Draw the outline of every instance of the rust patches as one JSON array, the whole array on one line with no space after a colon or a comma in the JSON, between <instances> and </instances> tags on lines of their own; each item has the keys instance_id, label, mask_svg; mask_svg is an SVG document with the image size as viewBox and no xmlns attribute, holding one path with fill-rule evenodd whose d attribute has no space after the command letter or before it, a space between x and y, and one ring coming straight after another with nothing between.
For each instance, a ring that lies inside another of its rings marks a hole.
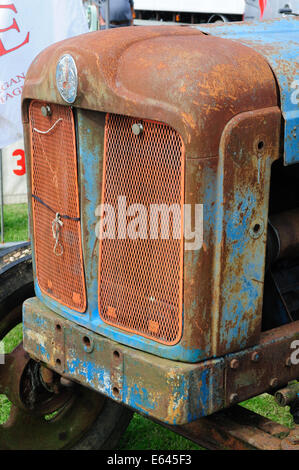
<instances>
[{"instance_id":1,"label":"rust patches","mask_svg":"<svg viewBox=\"0 0 299 470\"><path fill-rule=\"evenodd\" d=\"M260 120L251 134L249 125L238 131L225 149L221 149L221 137L227 124L235 119L236 130L245 113L251 113L252 122L256 119L256 110L276 107L278 101L276 83L267 61L253 50L234 41L205 35L191 28L161 27L155 28L127 28L125 35L119 30L95 33L71 39L49 48L42 53L29 70L24 89L23 100L46 97L47 101L63 103L55 87L55 73L57 60L66 51L74 56L79 72L78 97L74 104L77 113L79 146L94 157L84 166L80 154L82 227L86 282L90 291L96 284L98 273L94 259L98 246L90 220L95 220L90 202L95 191L101 192L104 116L106 112L163 122L175 129L183 139L186 154L185 183L185 204L205 204L204 237L203 249L195 253L184 253L184 331L180 345L184 351L197 351L197 361L257 342L260 311L259 299L247 312L244 292L239 300L245 311L238 313L235 306L228 307L238 293L239 281L220 292L225 278L230 280L232 274L239 275L248 264L249 248L231 263L232 250L239 244L235 241L229 242L225 230L215 227L215 219L220 224L221 214L228 219L230 211L235 211L241 200L235 201L233 191L234 183L239 190L240 197L244 198L244 188L249 187L258 202L252 210L253 221L264 209L267 197L265 189L269 183L269 165L265 167L265 156L261 158L260 169L252 144L261 122ZM249 323L243 331L234 319L224 317L225 310ZM239 207L240 221L244 223L249 213L247 208ZM229 339L231 326L238 326L234 341ZM269 151L274 152L275 139L266 141ZM221 152L226 152L225 168L222 167ZM96 181L98 187L88 186L87 181ZM242 141L243 153L234 147ZM262 252L264 242L260 240L257 244ZM24 104L24 121L28 118ZM92 167L92 177L87 171ZM88 130L93 137L87 138ZM91 150L95 143L96 151ZM213 341L214 351L210 350Z\"/></svg>"},{"instance_id":2,"label":"rust patches","mask_svg":"<svg viewBox=\"0 0 299 470\"><path fill-rule=\"evenodd\" d=\"M55 73L57 60L66 51L73 55L80 73L77 98L74 107L159 120L168 124L178 130L187 146L186 150L189 155L206 158L217 155L220 138L224 125L235 115L248 110L275 105L277 101L276 83L271 70L265 59L253 50L234 41L208 36L192 28L162 27L126 28L126 35L117 30L100 32L69 39L45 50L33 64L27 74L23 92L23 100L36 97L53 102L64 104L55 87ZM183 108L185 115L180 114ZM209 135L209 140L203 137Z\"/></svg>"},{"instance_id":3,"label":"rust patches","mask_svg":"<svg viewBox=\"0 0 299 470\"><path fill-rule=\"evenodd\" d=\"M197 125L196 121L195 121L193 116L184 112L182 112L182 115L184 122L188 124L188 126L192 128L192 129L196 129Z\"/></svg>"},{"instance_id":4,"label":"rust patches","mask_svg":"<svg viewBox=\"0 0 299 470\"><path fill-rule=\"evenodd\" d=\"M219 412L210 417L201 419L183 426L166 426L171 430L180 434L190 439L206 449L215 450L298 450L298 425L296 430L291 430L285 426L280 425L251 411L239 406L235 406L229 410Z\"/></svg>"}]
</instances>

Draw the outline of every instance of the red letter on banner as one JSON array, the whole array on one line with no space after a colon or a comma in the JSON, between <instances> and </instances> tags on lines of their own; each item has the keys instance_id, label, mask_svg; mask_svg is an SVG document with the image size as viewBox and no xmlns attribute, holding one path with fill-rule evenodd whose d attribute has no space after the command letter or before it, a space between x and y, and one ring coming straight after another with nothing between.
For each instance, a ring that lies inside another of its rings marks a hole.
<instances>
[{"instance_id":1,"label":"red letter on banner","mask_svg":"<svg viewBox=\"0 0 299 470\"><path fill-rule=\"evenodd\" d=\"M6 50L1 40L0 41L0 56L4 55L13 51L21 47L27 43L29 42L29 32L28 32L25 39L22 43L15 47L8 50ZM14 29L20 32L20 30L16 21L14 17L12 25L6 28L2 29L0 29L0 33L5 32L11 29ZM0 5L0 8L4 8L13 10L16 14L18 12L17 11L13 3L8 5Z\"/></svg>"},{"instance_id":2,"label":"red letter on banner","mask_svg":"<svg viewBox=\"0 0 299 470\"><path fill-rule=\"evenodd\" d=\"M18 156L22 157L18 160L17 161L18 166L22 168L18 169L14 169L13 172L15 174L19 176L21 176L25 174L26 173L25 162L25 154L24 150L20 149L16 149L12 154L12 156Z\"/></svg>"}]
</instances>

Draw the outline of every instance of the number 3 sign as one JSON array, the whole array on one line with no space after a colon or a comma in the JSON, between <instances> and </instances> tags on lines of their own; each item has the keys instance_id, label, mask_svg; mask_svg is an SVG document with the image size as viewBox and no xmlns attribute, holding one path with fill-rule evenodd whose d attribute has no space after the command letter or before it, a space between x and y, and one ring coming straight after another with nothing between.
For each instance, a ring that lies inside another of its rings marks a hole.
<instances>
[{"instance_id":1,"label":"number 3 sign","mask_svg":"<svg viewBox=\"0 0 299 470\"><path fill-rule=\"evenodd\" d=\"M14 143L2 149L2 164L3 184L4 204L10 204L27 203L27 185L24 144L22 138Z\"/></svg>"},{"instance_id":2,"label":"number 3 sign","mask_svg":"<svg viewBox=\"0 0 299 470\"><path fill-rule=\"evenodd\" d=\"M20 156L16 163L17 163L17 168L13 169L13 173L16 175L21 176L25 174L26 173L25 160L25 153L23 149L16 149L12 154L13 157L18 156Z\"/></svg>"}]
</instances>

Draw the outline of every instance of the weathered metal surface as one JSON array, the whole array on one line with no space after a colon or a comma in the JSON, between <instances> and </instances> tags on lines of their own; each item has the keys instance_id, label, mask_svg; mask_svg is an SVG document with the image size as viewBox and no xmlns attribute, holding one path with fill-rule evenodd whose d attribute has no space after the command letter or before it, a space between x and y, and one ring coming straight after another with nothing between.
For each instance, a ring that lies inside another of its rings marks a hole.
<instances>
[{"instance_id":1,"label":"weathered metal surface","mask_svg":"<svg viewBox=\"0 0 299 470\"><path fill-rule=\"evenodd\" d=\"M78 95L73 107L151 119L166 123L178 131L182 137L189 157L204 158L218 155L218 149L223 127L234 115L251 110L275 106L277 102L276 86L272 72L269 66L261 55L233 41L220 39L205 35L191 28L161 26L144 28L127 28L125 35L119 30L97 32L70 39L45 49L33 62L27 73L22 96L25 107L27 99L35 98L49 102L65 104L57 90L55 78L57 60L67 51L74 57L79 72ZM26 111L22 118L27 121Z\"/></svg>"},{"instance_id":2,"label":"weathered metal surface","mask_svg":"<svg viewBox=\"0 0 299 470\"><path fill-rule=\"evenodd\" d=\"M276 77L280 91L281 106L284 119L284 157L286 165L297 163L299 159L299 104L298 100L299 74L298 44L299 40L299 18L290 16L288 17L268 21L244 23L201 26L197 27L198 29L214 36L232 39L257 51L267 59Z\"/></svg>"},{"instance_id":3,"label":"weathered metal surface","mask_svg":"<svg viewBox=\"0 0 299 470\"><path fill-rule=\"evenodd\" d=\"M278 404L282 406L290 405L293 402L299 400L299 383L295 382L280 390L278 390L275 394L275 398Z\"/></svg>"},{"instance_id":4,"label":"weathered metal surface","mask_svg":"<svg viewBox=\"0 0 299 470\"><path fill-rule=\"evenodd\" d=\"M182 435L207 449L214 450L298 450L298 428L293 430L274 422L240 406L236 406L227 410L221 411L213 415L196 421L183 426L166 426L171 430Z\"/></svg>"},{"instance_id":5,"label":"weathered metal surface","mask_svg":"<svg viewBox=\"0 0 299 470\"><path fill-rule=\"evenodd\" d=\"M289 365L287 360L292 351L291 344L299 335L299 322L295 322L262 335L261 343L247 350L228 355L223 358L214 359L195 364L182 363L158 357L154 360L152 355L122 345L77 325L55 314L37 299L33 298L25 302L23 310L24 328L24 346L33 358L47 363L49 367L70 379L76 381L132 408L166 423L178 425L187 423L211 414L234 403L266 391L272 391L279 386L285 385L299 376L299 364ZM58 357L54 337L57 324L61 327L63 342L58 341L65 357L63 372L57 361ZM231 400L232 395L237 395L236 400ZM275 351L275 360L271 360ZM273 381L277 376L274 388Z\"/></svg>"},{"instance_id":6,"label":"weathered metal surface","mask_svg":"<svg viewBox=\"0 0 299 470\"><path fill-rule=\"evenodd\" d=\"M235 402L239 402L267 391L273 392L291 380L289 375L293 375L294 379L298 378L299 365L293 364L290 360L292 350L290 346L292 341L285 341L291 331L295 332L298 327L298 321L275 329L264 332L257 348L242 351L237 354L238 360L238 364L237 368L231 368L230 364L235 355L228 354L225 358L226 363L225 386L225 403L227 407ZM293 339L299 339L298 330Z\"/></svg>"},{"instance_id":7,"label":"weathered metal surface","mask_svg":"<svg viewBox=\"0 0 299 470\"><path fill-rule=\"evenodd\" d=\"M119 30L101 32L70 39L47 49L36 58L28 73L23 94L23 115L28 176L30 182L31 157L28 142L28 105L32 98L48 103L65 104L56 89L55 80L56 63L63 53L69 53L74 57L79 73L78 96L74 104L78 156L83 252L87 294L87 311L83 314L62 305L42 293L36 280L35 286L38 299L31 299L24 304L24 345L32 357L45 363L64 377L78 382L136 410L169 424L184 425L262 392L273 391L299 376L299 366L290 362L290 343L299 336L298 321L261 335L261 324L271 163L279 158L282 119L279 106L281 96L285 120L296 124L297 115L289 115L287 110L290 85L282 88L280 98L269 57L276 57L270 45L267 54L263 43L250 49L249 40L237 41L204 34L191 28L160 27L156 28L126 28L126 36ZM203 247L184 253L184 327L181 342L170 347L103 323L98 312L98 263L99 243L95 233L98 222L97 206L101 203L105 120L106 112L138 118L138 122L148 119L164 123L176 130L182 138L185 149L185 204L204 204ZM210 433L207 443L212 446L220 438L223 447L234 445L238 448L285 448L293 445L297 438L290 435L283 445L275 434L278 428L264 423L238 423L235 418L194 422L186 432L195 437L200 431ZM291 162L297 137L292 134L285 158L287 163ZM294 51L292 47L285 51L289 61L285 65L288 79L294 77L289 71L289 62Z\"/></svg>"},{"instance_id":8,"label":"weathered metal surface","mask_svg":"<svg viewBox=\"0 0 299 470\"><path fill-rule=\"evenodd\" d=\"M55 73L57 60L65 52L71 53L76 61L79 72L78 96L74 104L78 124L77 129L79 163L81 171L81 210L84 236L82 241L88 294L88 307L86 315L81 315L54 302L41 293L36 282L36 294L55 311L85 327L128 345L162 356L178 360L193 362L222 355L257 343L260 330L268 199L271 162L279 157L280 126L281 122L275 77L266 60L255 51L234 41L206 35L191 28L128 28L124 38L121 31L100 32L71 39L49 48L36 58L28 73L23 94L23 117L27 133L27 107L29 99L36 98L61 104L62 100L55 87ZM184 142L186 158L185 204L204 204L204 240L202 249L184 252L184 329L181 343L170 348L132 334L124 334L116 328L105 325L99 320L95 294L98 281L97 261L98 241L94 230L97 224L96 207L101 201L101 175L103 151L103 119L106 112L157 120L166 123L178 131ZM26 154L29 163L31 153L26 143Z\"/></svg>"},{"instance_id":9,"label":"weathered metal surface","mask_svg":"<svg viewBox=\"0 0 299 470\"><path fill-rule=\"evenodd\" d=\"M27 300L24 306L23 316L24 326L24 346L34 358L47 363L49 367L69 378L100 392L141 412L148 414L172 424L188 422L206 413L210 414L216 409L221 409L223 402L223 373L220 369L224 359L218 359L216 363L205 362L204 367L192 364L180 363L156 357L144 352L129 348L79 326L55 314L41 303L38 298ZM64 342L64 371L57 367L57 357L55 345L53 338L57 323L62 327ZM93 346L91 350L86 350L86 337ZM34 335L38 331L39 339Z\"/></svg>"},{"instance_id":10,"label":"weathered metal surface","mask_svg":"<svg viewBox=\"0 0 299 470\"><path fill-rule=\"evenodd\" d=\"M101 199L101 183L103 148L104 114L80 110L76 112L79 163L81 178L81 209L83 233L82 237L88 300L87 315L80 315L52 301L41 293L36 282L36 294L55 311L84 326L121 342L160 356L194 362L254 344L258 338L260 325L265 243L265 229L267 221L267 203L271 162L278 157L278 147L280 123L279 108L274 107L260 111L245 113L232 120L223 133L219 155L209 158L186 158L186 182L185 203L193 204L204 203L204 243L201 250L186 251L184 257L184 330L181 342L172 348L166 348L153 341L141 338L137 335L125 334L116 328L103 324L99 318L96 293L98 288L98 241L95 230L99 220L95 211ZM237 266L230 261L237 258L239 270L244 265L245 274L236 285L226 277L227 287L222 294L218 288L224 278L226 270L235 270L239 278ZM261 232L250 236L257 219L262 228ZM246 138L241 148L236 146L242 141L239 137L244 131ZM225 146L231 146L236 154L232 157ZM240 190L233 194L232 189L233 181ZM238 296L233 300L238 287L242 286ZM262 141L265 149L259 150L258 145ZM243 199L246 184L247 192ZM247 245L248 250L241 249Z\"/></svg>"},{"instance_id":11,"label":"weathered metal surface","mask_svg":"<svg viewBox=\"0 0 299 470\"><path fill-rule=\"evenodd\" d=\"M24 410L13 405L11 408L9 419L5 424L0 426L0 450L50 450L69 449L88 431L102 409L104 398L98 394L87 389L79 390L75 391L72 397L65 406L61 408L55 418L51 419L39 414L35 414L33 410L29 411Z\"/></svg>"},{"instance_id":12,"label":"weathered metal surface","mask_svg":"<svg viewBox=\"0 0 299 470\"><path fill-rule=\"evenodd\" d=\"M281 445L281 449L284 450L299 450L299 432L298 425L295 430L292 430L288 436L282 441Z\"/></svg>"},{"instance_id":13,"label":"weathered metal surface","mask_svg":"<svg viewBox=\"0 0 299 470\"><path fill-rule=\"evenodd\" d=\"M277 107L265 110L253 111L236 116L226 126L223 132L220 145L220 160L218 171L217 195L215 199L216 216L214 220L216 234L212 280L213 293L212 300L212 342L215 356L223 355L230 351L235 351L258 342L261 329L262 306L265 260L266 238L271 165L279 156L279 144L281 116Z\"/></svg>"}]
</instances>

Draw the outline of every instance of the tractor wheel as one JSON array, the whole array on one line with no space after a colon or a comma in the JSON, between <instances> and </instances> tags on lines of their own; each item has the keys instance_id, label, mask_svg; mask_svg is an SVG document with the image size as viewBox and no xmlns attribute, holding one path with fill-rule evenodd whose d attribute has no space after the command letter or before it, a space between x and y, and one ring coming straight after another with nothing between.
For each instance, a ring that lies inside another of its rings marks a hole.
<instances>
[{"instance_id":1,"label":"tractor wheel","mask_svg":"<svg viewBox=\"0 0 299 470\"><path fill-rule=\"evenodd\" d=\"M22 322L22 304L25 299L34 296L30 244L25 244L0 252L0 411L0 449L21 450L42 450L71 449L86 450L115 449L120 438L129 424L132 414L130 410L98 393L76 384L71 387L63 386L59 376L40 363L33 361L23 349L21 331L16 332L15 328ZM19 339L10 352L3 353L3 344L16 342L16 335L19 334ZM50 389L44 379L50 376L54 377L54 387Z\"/></svg>"}]
</instances>

